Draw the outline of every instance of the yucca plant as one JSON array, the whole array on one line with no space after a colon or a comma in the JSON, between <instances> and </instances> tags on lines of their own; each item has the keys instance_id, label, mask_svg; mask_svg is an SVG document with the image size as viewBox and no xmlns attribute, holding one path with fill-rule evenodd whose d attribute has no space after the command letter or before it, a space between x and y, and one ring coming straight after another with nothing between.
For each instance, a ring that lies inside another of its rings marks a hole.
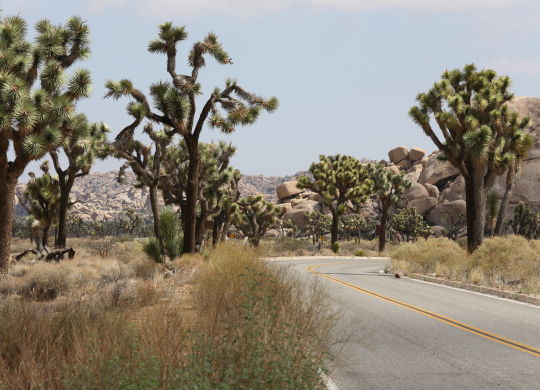
<instances>
[{"instance_id":1,"label":"yucca plant","mask_svg":"<svg viewBox=\"0 0 540 390\"><path fill-rule=\"evenodd\" d=\"M147 256L157 263L164 263L167 257L171 261L180 256L182 252L183 234L180 221L176 212L170 208L165 208L160 212L159 217L160 228L162 235L162 245L156 237L148 239L143 245L143 250Z\"/></svg>"},{"instance_id":2,"label":"yucca plant","mask_svg":"<svg viewBox=\"0 0 540 390\"><path fill-rule=\"evenodd\" d=\"M44 19L36 24L37 35L34 43L27 40L27 24L20 16L0 18L0 226L0 273L7 271L10 254L11 236L15 190L18 180L30 162L41 158L49 152L61 146L66 135L65 124L74 117L76 101L89 96L91 88L90 73L86 70L77 70L70 77L66 72L75 62L85 58L89 53L89 28L83 20L77 17L70 18L64 25L56 26Z\"/></svg>"}]
</instances>

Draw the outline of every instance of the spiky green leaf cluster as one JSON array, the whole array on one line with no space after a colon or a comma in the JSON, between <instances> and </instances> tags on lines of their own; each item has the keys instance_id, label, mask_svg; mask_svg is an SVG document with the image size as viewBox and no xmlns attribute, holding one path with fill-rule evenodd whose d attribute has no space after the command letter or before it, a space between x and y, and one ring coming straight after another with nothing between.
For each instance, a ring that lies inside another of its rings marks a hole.
<instances>
[{"instance_id":1,"label":"spiky green leaf cluster","mask_svg":"<svg viewBox=\"0 0 540 390\"><path fill-rule=\"evenodd\" d=\"M298 187L308 189L321 195L323 199L323 203L337 214L342 215L348 210L354 211L358 210L369 197L372 191L373 182L368 172L367 167L354 157L339 155L327 156L321 155L318 162L311 164L309 171L311 173L311 177L306 176L300 177Z\"/></svg>"},{"instance_id":2,"label":"spiky green leaf cluster","mask_svg":"<svg viewBox=\"0 0 540 390\"><path fill-rule=\"evenodd\" d=\"M30 173L31 180L27 183L23 196L25 204L31 216L43 226L51 224L58 216L58 212L60 201L60 190L58 178L51 175L49 171L49 166L47 160L39 166L43 174L40 176Z\"/></svg>"},{"instance_id":3,"label":"spiky green leaf cluster","mask_svg":"<svg viewBox=\"0 0 540 390\"><path fill-rule=\"evenodd\" d=\"M3 137L7 137L7 143L2 143L0 154L5 156L11 142L16 155L13 165L9 165L16 175L22 173L29 161L40 158L61 145L64 136L61 127L74 116L76 101L89 96L91 89L91 81L89 72L85 70L77 70L70 76L67 69L74 63L86 57L89 52L88 25L78 17L71 18L63 25L55 26L45 19L36 24L37 35L34 44L26 39L27 28L26 23L20 16L0 18L0 128ZM3 165L0 169L6 169L8 165ZM7 162L7 157L0 160Z\"/></svg>"},{"instance_id":4,"label":"spiky green leaf cluster","mask_svg":"<svg viewBox=\"0 0 540 390\"><path fill-rule=\"evenodd\" d=\"M526 130L530 123L529 118L520 118L517 113L509 108L508 103L514 98L510 90L510 79L506 76L499 76L492 70L479 70L471 63L463 68L444 72L440 80L427 93L420 93L417 97L418 105L411 108L409 113L414 122L421 126L424 131L435 143L444 154L445 158L461 170L463 174L468 174L467 165L487 164L491 170L505 170L518 153L523 153L524 145L518 141L526 136ZM437 125L438 129L434 131L433 124Z\"/></svg>"},{"instance_id":5,"label":"spiky green leaf cluster","mask_svg":"<svg viewBox=\"0 0 540 390\"><path fill-rule=\"evenodd\" d=\"M262 195L252 195L238 200L238 210L234 220L235 225L253 244L257 246L259 241L270 228L276 225L278 218L283 210L265 199Z\"/></svg>"},{"instance_id":6,"label":"spiky green leaf cluster","mask_svg":"<svg viewBox=\"0 0 540 390\"><path fill-rule=\"evenodd\" d=\"M373 192L374 194L382 205L387 208L398 203L407 189L410 188L412 183L401 173L394 173L381 164L370 164L366 167L373 183Z\"/></svg>"}]
</instances>

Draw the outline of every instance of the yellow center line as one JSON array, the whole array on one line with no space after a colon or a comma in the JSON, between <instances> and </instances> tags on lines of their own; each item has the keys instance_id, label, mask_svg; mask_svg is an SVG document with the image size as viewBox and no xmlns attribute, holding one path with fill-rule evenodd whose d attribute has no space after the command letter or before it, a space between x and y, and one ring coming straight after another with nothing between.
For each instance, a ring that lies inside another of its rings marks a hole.
<instances>
[{"instance_id":1,"label":"yellow center line","mask_svg":"<svg viewBox=\"0 0 540 390\"><path fill-rule=\"evenodd\" d=\"M352 262L350 260L345 262L337 262L314 265L306 268L307 271L367 295L392 303L433 319L437 320L465 331L512 348L529 354L540 358L540 349L521 343L467 324L458 321L434 312L403 302L363 288L333 277L315 270L315 268L332 265L349 264Z\"/></svg>"}]
</instances>

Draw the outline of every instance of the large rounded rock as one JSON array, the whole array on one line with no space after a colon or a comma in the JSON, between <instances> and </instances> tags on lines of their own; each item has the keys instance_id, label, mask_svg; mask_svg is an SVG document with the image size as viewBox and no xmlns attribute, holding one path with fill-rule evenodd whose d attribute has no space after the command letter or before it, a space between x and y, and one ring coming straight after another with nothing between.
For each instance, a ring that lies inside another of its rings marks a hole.
<instances>
[{"instance_id":1,"label":"large rounded rock","mask_svg":"<svg viewBox=\"0 0 540 390\"><path fill-rule=\"evenodd\" d=\"M523 162L521 175L519 179L516 183L510 199L511 204L516 204L521 201L529 205L536 206L540 206L540 158L529 160ZM501 198L505 190L505 175L501 175L497 180L493 190L497 192Z\"/></svg>"},{"instance_id":2,"label":"large rounded rock","mask_svg":"<svg viewBox=\"0 0 540 390\"><path fill-rule=\"evenodd\" d=\"M397 174L401 173L400 172L400 170L398 166L394 165L391 165L385 168L392 173Z\"/></svg>"},{"instance_id":3,"label":"large rounded rock","mask_svg":"<svg viewBox=\"0 0 540 390\"><path fill-rule=\"evenodd\" d=\"M420 148L411 148L409 152L409 159L414 162L422 159L426 155L426 151L424 149Z\"/></svg>"},{"instance_id":4,"label":"large rounded rock","mask_svg":"<svg viewBox=\"0 0 540 390\"><path fill-rule=\"evenodd\" d=\"M419 179L419 183L423 184L427 183L439 186L443 185L459 175L458 169L448 162L437 159L437 154L432 154L434 155L429 156L425 166Z\"/></svg>"},{"instance_id":5,"label":"large rounded rock","mask_svg":"<svg viewBox=\"0 0 540 390\"><path fill-rule=\"evenodd\" d=\"M434 207L438 204L438 199L432 197L428 197L426 198L416 199L408 203L408 207L412 207L416 208L418 212L424 216L425 215Z\"/></svg>"},{"instance_id":6,"label":"large rounded rock","mask_svg":"<svg viewBox=\"0 0 540 390\"><path fill-rule=\"evenodd\" d=\"M429 194L426 188L421 184L417 183L413 183L410 188L405 191L403 197L405 199L409 202L410 202L417 199L425 198L429 197Z\"/></svg>"},{"instance_id":7,"label":"large rounded rock","mask_svg":"<svg viewBox=\"0 0 540 390\"><path fill-rule=\"evenodd\" d=\"M297 187L298 181L290 181L282 183L278 186L276 190L277 196L279 200L287 198L293 196L297 195L303 192L304 190Z\"/></svg>"},{"instance_id":8,"label":"large rounded rock","mask_svg":"<svg viewBox=\"0 0 540 390\"><path fill-rule=\"evenodd\" d=\"M466 205L465 201L461 200L457 200L452 202L439 203L427 214L426 218L429 223L433 225L441 226L448 229L454 227L454 225L460 223L461 215L465 216L466 212Z\"/></svg>"},{"instance_id":9,"label":"large rounded rock","mask_svg":"<svg viewBox=\"0 0 540 390\"><path fill-rule=\"evenodd\" d=\"M418 182L420 176L422 171L422 167L421 165L417 165L412 167L407 174L403 175L412 183L414 183Z\"/></svg>"},{"instance_id":10,"label":"large rounded rock","mask_svg":"<svg viewBox=\"0 0 540 390\"><path fill-rule=\"evenodd\" d=\"M425 183L424 185L426 188L430 197L432 197L438 199L440 194L439 188L429 183Z\"/></svg>"},{"instance_id":11,"label":"large rounded rock","mask_svg":"<svg viewBox=\"0 0 540 390\"><path fill-rule=\"evenodd\" d=\"M442 202L449 202L457 200L466 200L465 193L465 182L464 177L460 175L445 188L442 192Z\"/></svg>"},{"instance_id":12,"label":"large rounded rock","mask_svg":"<svg viewBox=\"0 0 540 390\"><path fill-rule=\"evenodd\" d=\"M409 156L409 149L405 146L399 146L389 151L388 154L390 161L394 163L397 163L408 158Z\"/></svg>"},{"instance_id":13,"label":"large rounded rock","mask_svg":"<svg viewBox=\"0 0 540 390\"><path fill-rule=\"evenodd\" d=\"M301 203L284 214L282 218L283 221L289 220L295 225L299 227L304 227L307 221L306 215L314 210L318 207L318 202L309 200L305 200L305 201Z\"/></svg>"},{"instance_id":14,"label":"large rounded rock","mask_svg":"<svg viewBox=\"0 0 540 390\"><path fill-rule=\"evenodd\" d=\"M531 151L529 152L528 159L540 158L540 98L536 97L515 97L509 104L510 107L523 117L528 116L531 120L531 125L528 130L536 137L536 142Z\"/></svg>"},{"instance_id":15,"label":"large rounded rock","mask_svg":"<svg viewBox=\"0 0 540 390\"><path fill-rule=\"evenodd\" d=\"M278 207L282 209L283 210L282 213L286 213L292 209L292 204L290 203L280 203L282 204L277 204L276 207Z\"/></svg>"}]
</instances>

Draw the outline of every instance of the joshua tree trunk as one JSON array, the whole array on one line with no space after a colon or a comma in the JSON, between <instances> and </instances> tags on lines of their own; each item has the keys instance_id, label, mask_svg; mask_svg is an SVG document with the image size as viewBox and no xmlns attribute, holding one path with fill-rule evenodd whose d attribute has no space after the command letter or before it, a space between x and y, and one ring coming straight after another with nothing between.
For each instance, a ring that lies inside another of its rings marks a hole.
<instances>
[{"instance_id":1,"label":"joshua tree trunk","mask_svg":"<svg viewBox=\"0 0 540 390\"><path fill-rule=\"evenodd\" d=\"M48 246L48 242L50 230L52 222L50 221L46 221L44 227L43 225L41 242L43 249L44 247L47 251Z\"/></svg>"},{"instance_id":2,"label":"joshua tree trunk","mask_svg":"<svg viewBox=\"0 0 540 390\"><path fill-rule=\"evenodd\" d=\"M149 191L150 203L152 212L153 220L153 226L154 234L160 245L161 250L163 251L163 240L160 223L159 219L158 200L158 191L156 185L149 186Z\"/></svg>"},{"instance_id":3,"label":"joshua tree trunk","mask_svg":"<svg viewBox=\"0 0 540 390\"><path fill-rule=\"evenodd\" d=\"M500 205L495 228L495 235L504 235L504 222L508 208L510 197L516 182L519 177L521 169L520 170L521 164L517 164L517 166L510 166L508 169L506 181L506 186L504 194Z\"/></svg>"},{"instance_id":4,"label":"joshua tree trunk","mask_svg":"<svg viewBox=\"0 0 540 390\"><path fill-rule=\"evenodd\" d=\"M0 274L7 272L10 258L12 233L13 215L14 201L15 191L17 180L14 180L8 177L7 179L0 179L0 219L3 223L0 224Z\"/></svg>"},{"instance_id":5,"label":"joshua tree trunk","mask_svg":"<svg viewBox=\"0 0 540 390\"><path fill-rule=\"evenodd\" d=\"M186 200L185 215L183 215L184 227L184 232L183 253L192 253L196 252L196 212L198 196L199 168L199 161L198 140L191 138L186 138L186 144L188 148L189 154L188 181L186 191Z\"/></svg>"},{"instance_id":6,"label":"joshua tree trunk","mask_svg":"<svg viewBox=\"0 0 540 390\"><path fill-rule=\"evenodd\" d=\"M331 236L331 245L333 246L338 240L339 219L339 216L337 212L338 211L332 211L332 217Z\"/></svg>"},{"instance_id":7,"label":"joshua tree trunk","mask_svg":"<svg viewBox=\"0 0 540 390\"><path fill-rule=\"evenodd\" d=\"M388 217L388 206L383 204L382 209L381 218L381 222L379 226L378 236L379 240L378 251L382 253L385 249L386 241L386 229Z\"/></svg>"},{"instance_id":8,"label":"joshua tree trunk","mask_svg":"<svg viewBox=\"0 0 540 390\"><path fill-rule=\"evenodd\" d=\"M67 217L67 213L69 206L69 195L72 189L74 182L75 178L73 177L68 178L67 182L65 181L59 176L60 188L60 199L58 221L58 231L55 246L60 249L66 247L67 236L66 221Z\"/></svg>"},{"instance_id":9,"label":"joshua tree trunk","mask_svg":"<svg viewBox=\"0 0 540 390\"><path fill-rule=\"evenodd\" d=\"M467 249L470 254L482 244L484 235L485 213L485 190L483 180L483 176L477 172L474 171L465 178L466 186L466 210L467 232Z\"/></svg>"}]
</instances>

